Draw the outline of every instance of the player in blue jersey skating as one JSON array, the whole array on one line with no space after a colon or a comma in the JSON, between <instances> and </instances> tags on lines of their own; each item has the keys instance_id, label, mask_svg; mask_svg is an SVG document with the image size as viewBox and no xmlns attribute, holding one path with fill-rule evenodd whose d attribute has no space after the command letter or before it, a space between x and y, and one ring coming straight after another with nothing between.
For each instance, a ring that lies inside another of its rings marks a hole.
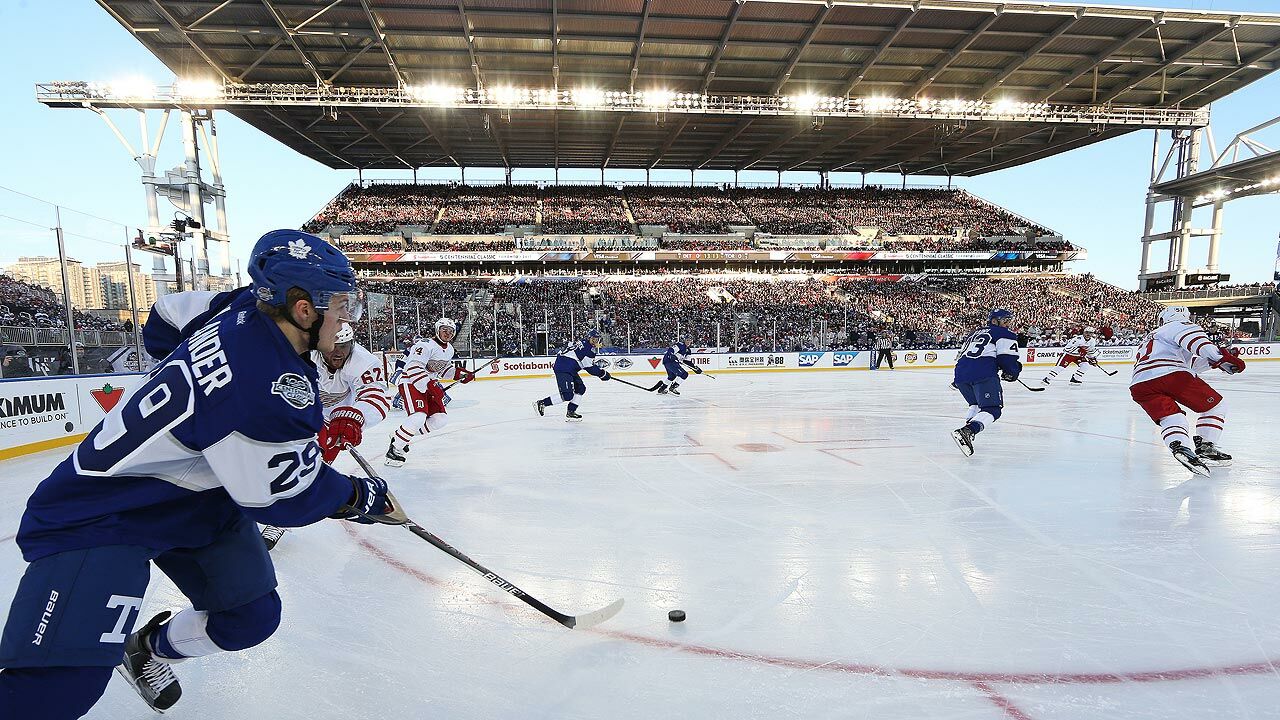
<instances>
[{"instance_id":1,"label":"player in blue jersey skating","mask_svg":"<svg viewBox=\"0 0 1280 720\"><path fill-rule=\"evenodd\" d=\"M586 392L586 387L579 374L583 370L605 381L611 380L611 375L596 364L596 355L603 342L599 331L591 330L583 340L576 342L556 357L553 366L558 392L558 398L552 395L534 402L535 409L540 416L545 415L545 409L560 401L568 403L566 414L567 421L579 421L583 418L577 411Z\"/></svg>"},{"instance_id":2,"label":"player in blue jersey skating","mask_svg":"<svg viewBox=\"0 0 1280 720\"><path fill-rule=\"evenodd\" d=\"M273 567L254 522L297 528L329 517L360 522L392 511L386 483L379 479L349 477L324 464L316 437L323 423L315 369L306 358L310 350L331 351L342 322L359 318L354 272L343 254L317 237L283 229L266 234L254 248L249 267L252 293L189 295L183 302L204 303L204 311L183 313L188 322L152 317L159 324L149 338L149 351L173 342L173 349L31 494L16 539L28 566L19 583L0 642L0 716L57 720L81 717L101 698L115 666L154 710L165 710L182 694L170 665L183 659L254 647L275 632L282 612ZM191 605L174 614L162 611L134 633L152 562L190 599Z\"/></svg>"},{"instance_id":3,"label":"player in blue jersey skating","mask_svg":"<svg viewBox=\"0 0 1280 720\"><path fill-rule=\"evenodd\" d=\"M657 393L662 394L670 393L675 395L679 395L678 389L680 380L688 379L688 371L684 370L685 365L696 374L702 374L702 370L693 363L691 353L687 345L682 341L678 341L665 350L662 362L667 374L666 382L660 381L657 387Z\"/></svg>"},{"instance_id":4,"label":"player in blue jersey skating","mask_svg":"<svg viewBox=\"0 0 1280 720\"><path fill-rule=\"evenodd\" d=\"M953 431L951 435L966 457L974 454L973 438L1000 417L1003 404L1001 381L1016 382L1022 370L1017 336L1009 328L1013 315L1008 310L996 309L990 313L987 327L974 332L964 343L959 353L954 374L954 386L970 405L966 425Z\"/></svg>"}]
</instances>

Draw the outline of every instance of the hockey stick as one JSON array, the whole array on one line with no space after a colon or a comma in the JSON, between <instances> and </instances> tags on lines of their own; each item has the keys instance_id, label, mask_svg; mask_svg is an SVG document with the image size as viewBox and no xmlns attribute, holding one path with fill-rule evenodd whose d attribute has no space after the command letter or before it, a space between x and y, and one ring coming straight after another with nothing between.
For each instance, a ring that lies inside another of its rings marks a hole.
<instances>
[{"instance_id":1,"label":"hockey stick","mask_svg":"<svg viewBox=\"0 0 1280 720\"><path fill-rule=\"evenodd\" d=\"M1119 371L1108 371L1104 368L1098 363L1094 362L1095 363L1089 363L1101 371L1105 374L1109 376L1115 376Z\"/></svg>"},{"instance_id":2,"label":"hockey stick","mask_svg":"<svg viewBox=\"0 0 1280 720\"><path fill-rule=\"evenodd\" d=\"M378 523L404 526L412 533L463 563L485 578L489 582L568 628L588 628L610 619L620 611L624 604L624 599L619 599L600 609L577 616L566 615L548 606L536 598L529 595L512 583L467 556L440 538L415 523L407 517L398 501L390 495L394 508L393 512L382 516L371 516L350 507L344 509ZM349 453L372 479L379 477L370 464L353 448L349 448Z\"/></svg>"},{"instance_id":3,"label":"hockey stick","mask_svg":"<svg viewBox=\"0 0 1280 720\"><path fill-rule=\"evenodd\" d=\"M661 381L657 384L651 387L646 387L635 384L618 377L615 375L610 375L611 380L646 391L651 392L657 389Z\"/></svg>"},{"instance_id":4,"label":"hockey stick","mask_svg":"<svg viewBox=\"0 0 1280 720\"><path fill-rule=\"evenodd\" d=\"M477 373L497 361L500 358L494 358L494 359L476 368L475 370L471 371L473 375ZM443 388L446 391L451 388L455 385L459 384L460 380L456 380Z\"/></svg>"},{"instance_id":5,"label":"hockey stick","mask_svg":"<svg viewBox=\"0 0 1280 720\"><path fill-rule=\"evenodd\" d=\"M1047 388L1041 387L1033 387L1027 384L1019 378L1017 382L1027 389L1032 392L1042 392Z\"/></svg>"}]
</instances>

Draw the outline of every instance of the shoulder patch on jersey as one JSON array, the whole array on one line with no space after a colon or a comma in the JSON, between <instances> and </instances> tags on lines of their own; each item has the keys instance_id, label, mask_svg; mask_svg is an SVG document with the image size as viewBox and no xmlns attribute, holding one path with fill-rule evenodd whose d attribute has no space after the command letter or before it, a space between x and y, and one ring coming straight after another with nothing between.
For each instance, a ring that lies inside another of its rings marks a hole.
<instances>
[{"instance_id":1,"label":"shoulder patch on jersey","mask_svg":"<svg viewBox=\"0 0 1280 720\"><path fill-rule=\"evenodd\" d=\"M315 402L315 394L311 385L305 378L295 373L284 373L272 385L272 394L281 396L289 405L297 409L304 409Z\"/></svg>"},{"instance_id":2,"label":"shoulder patch on jersey","mask_svg":"<svg viewBox=\"0 0 1280 720\"><path fill-rule=\"evenodd\" d=\"M236 323L238 325L242 325L246 324L248 311L240 311L237 316Z\"/></svg>"}]
</instances>

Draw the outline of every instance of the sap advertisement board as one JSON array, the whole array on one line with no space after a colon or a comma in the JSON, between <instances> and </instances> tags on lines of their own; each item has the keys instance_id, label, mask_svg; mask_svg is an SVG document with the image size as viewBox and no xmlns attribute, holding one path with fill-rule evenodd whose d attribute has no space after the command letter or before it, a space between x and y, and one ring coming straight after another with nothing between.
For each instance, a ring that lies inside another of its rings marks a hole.
<instances>
[{"instance_id":1,"label":"sap advertisement board","mask_svg":"<svg viewBox=\"0 0 1280 720\"><path fill-rule=\"evenodd\" d=\"M18 379L0 382L0 459L73 443L94 427L143 376L139 373L91 376Z\"/></svg>"}]
</instances>

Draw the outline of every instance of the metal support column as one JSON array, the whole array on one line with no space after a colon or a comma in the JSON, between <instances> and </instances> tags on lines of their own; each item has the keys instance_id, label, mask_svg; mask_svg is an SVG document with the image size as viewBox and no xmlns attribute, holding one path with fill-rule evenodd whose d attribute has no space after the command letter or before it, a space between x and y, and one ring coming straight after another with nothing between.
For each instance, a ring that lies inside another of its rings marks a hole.
<instances>
[{"instance_id":1,"label":"metal support column","mask_svg":"<svg viewBox=\"0 0 1280 720\"><path fill-rule=\"evenodd\" d=\"M60 215L60 207L55 205L55 232L61 272L62 290L65 314L65 320L68 332L68 346L71 354L73 374L79 374L79 360L76 348L76 339L74 313L74 309L71 301L67 262L63 230Z\"/></svg>"}]
</instances>

